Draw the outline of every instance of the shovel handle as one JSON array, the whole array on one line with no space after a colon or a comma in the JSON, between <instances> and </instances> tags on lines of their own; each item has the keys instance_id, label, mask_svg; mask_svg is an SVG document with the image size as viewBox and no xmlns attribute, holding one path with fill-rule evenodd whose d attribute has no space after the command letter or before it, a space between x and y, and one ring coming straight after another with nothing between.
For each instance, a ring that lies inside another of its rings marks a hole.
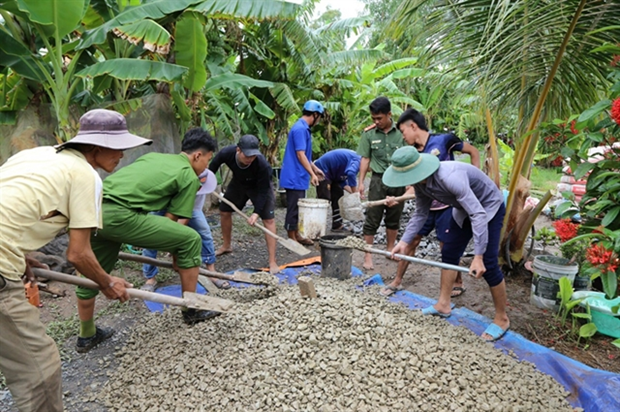
<instances>
[{"instance_id":1,"label":"shovel handle","mask_svg":"<svg viewBox=\"0 0 620 412\"><path fill-rule=\"evenodd\" d=\"M238 208L232 202L225 198L222 194L215 192L212 193L219 199L230 206L233 210L241 216L249 223L249 217ZM257 227L265 233L278 240L283 240L282 238L268 229L261 225L255 222L254 226Z\"/></svg>"},{"instance_id":2,"label":"shovel handle","mask_svg":"<svg viewBox=\"0 0 620 412\"><path fill-rule=\"evenodd\" d=\"M91 289L99 290L100 288L98 284L89 279L44 269L32 268L33 272L36 276L64 283L71 284ZM130 297L170 305L187 307L187 303L184 299L147 291L131 288L125 288Z\"/></svg>"},{"instance_id":3,"label":"shovel handle","mask_svg":"<svg viewBox=\"0 0 620 412\"><path fill-rule=\"evenodd\" d=\"M383 205L386 203L386 199L380 199L382 200L371 201L363 203L361 204L365 207L372 207L376 206ZM410 194L408 195L404 195L394 198L394 200L398 203L408 200L413 199L415 199L415 194Z\"/></svg>"},{"instance_id":4,"label":"shovel handle","mask_svg":"<svg viewBox=\"0 0 620 412\"><path fill-rule=\"evenodd\" d=\"M457 271L465 273L469 273L469 269L464 267L449 264L441 262L432 261L401 254L395 254L393 256L409 262L423 264L431 266L438 267L444 269ZM392 256L391 252L381 250L368 247L360 248L360 250L372 253L383 255L388 257Z\"/></svg>"},{"instance_id":5,"label":"shovel handle","mask_svg":"<svg viewBox=\"0 0 620 412\"><path fill-rule=\"evenodd\" d=\"M119 259L138 262L139 263L149 264L155 266L168 268L173 269L173 265L172 262L164 261L159 260L139 255L130 254L122 252L119 252ZM199 268L199 273L207 276L230 281L238 281L232 277L234 276L227 275L219 272L214 272L207 270L203 268Z\"/></svg>"}]
</instances>

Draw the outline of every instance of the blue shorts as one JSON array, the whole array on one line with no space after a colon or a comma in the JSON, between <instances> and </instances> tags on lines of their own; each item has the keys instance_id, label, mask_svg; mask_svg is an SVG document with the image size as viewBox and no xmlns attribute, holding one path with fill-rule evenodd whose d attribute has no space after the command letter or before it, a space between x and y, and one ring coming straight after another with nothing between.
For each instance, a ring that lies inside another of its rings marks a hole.
<instances>
[{"instance_id":1,"label":"blue shorts","mask_svg":"<svg viewBox=\"0 0 620 412\"><path fill-rule=\"evenodd\" d=\"M486 250L483 256L483 260L486 270L483 276L490 287L498 286L504 278L499 266L498 256L499 258L500 234L505 213L505 207L503 202L495 215L487 224L488 234L488 242ZM448 235L444 241L442 252L442 262L451 264L458 265L463 254L469 242L473 236L471 221L467 218L463 223L462 229L450 215L450 223Z\"/></svg>"},{"instance_id":2,"label":"blue shorts","mask_svg":"<svg viewBox=\"0 0 620 412\"><path fill-rule=\"evenodd\" d=\"M445 240L447 231L449 230L452 213L452 206L444 209L438 210L431 210L423 227L418 233L418 235L423 237L429 235L435 228L438 240L443 243Z\"/></svg>"}]
</instances>

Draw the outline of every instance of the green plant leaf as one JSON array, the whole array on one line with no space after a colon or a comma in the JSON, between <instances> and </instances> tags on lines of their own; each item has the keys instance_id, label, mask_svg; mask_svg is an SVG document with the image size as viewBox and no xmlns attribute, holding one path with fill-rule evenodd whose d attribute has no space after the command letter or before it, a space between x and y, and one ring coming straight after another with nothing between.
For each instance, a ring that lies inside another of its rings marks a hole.
<instances>
[{"instance_id":1,"label":"green plant leaf","mask_svg":"<svg viewBox=\"0 0 620 412\"><path fill-rule=\"evenodd\" d=\"M119 26L113 29L114 34L124 39L133 44L137 45L142 41L144 44L144 48L150 51L165 55L169 52L171 37L169 32L156 22L147 19L129 24Z\"/></svg>"},{"instance_id":2,"label":"green plant leaf","mask_svg":"<svg viewBox=\"0 0 620 412\"><path fill-rule=\"evenodd\" d=\"M559 279L559 287L560 291L559 292L561 301L561 305L565 305L569 302L571 297L573 293L573 290L571 282L568 278L569 277L563 277Z\"/></svg>"},{"instance_id":3,"label":"green plant leaf","mask_svg":"<svg viewBox=\"0 0 620 412\"><path fill-rule=\"evenodd\" d=\"M602 220L601 224L605 227L609 226L616 218L620 212L620 206L616 206L607 212Z\"/></svg>"},{"instance_id":4,"label":"green plant leaf","mask_svg":"<svg viewBox=\"0 0 620 412\"><path fill-rule=\"evenodd\" d=\"M597 326L593 323L588 323L586 324L581 326L579 330L579 336L583 338L589 338L593 336L597 331Z\"/></svg>"},{"instance_id":5,"label":"green plant leaf","mask_svg":"<svg viewBox=\"0 0 620 412\"><path fill-rule=\"evenodd\" d=\"M87 77L92 78L104 75L108 75L121 80L137 80L146 81L151 80L169 82L181 80L182 76L187 72L187 68L177 65L167 63L145 60L126 58L112 59L95 64L82 70L75 75L78 77Z\"/></svg>"},{"instance_id":6,"label":"green plant leaf","mask_svg":"<svg viewBox=\"0 0 620 412\"><path fill-rule=\"evenodd\" d=\"M17 0L17 4L20 10L28 14L30 21L46 26L46 30L57 31L60 39L75 29L78 25L85 12L85 0Z\"/></svg>"},{"instance_id":7,"label":"green plant leaf","mask_svg":"<svg viewBox=\"0 0 620 412\"><path fill-rule=\"evenodd\" d=\"M611 100L602 100L597 103L593 106L583 112L579 117L577 121L578 124L584 123L592 119L601 113L605 110L609 109L611 105Z\"/></svg>"},{"instance_id":8,"label":"green plant leaf","mask_svg":"<svg viewBox=\"0 0 620 412\"><path fill-rule=\"evenodd\" d=\"M212 18L228 18L235 17L261 19L280 17L278 18L290 19L294 18L300 7L298 4L281 0L273 0L269 1L261 0L203 0L191 8L194 10L200 12Z\"/></svg>"},{"instance_id":9,"label":"green plant leaf","mask_svg":"<svg viewBox=\"0 0 620 412\"><path fill-rule=\"evenodd\" d=\"M618 285L617 281L618 281L617 275L613 272L606 272L599 274L603 285L603 289L608 299L612 299L616 296Z\"/></svg>"},{"instance_id":10,"label":"green plant leaf","mask_svg":"<svg viewBox=\"0 0 620 412\"><path fill-rule=\"evenodd\" d=\"M204 62L207 56L207 40L204 32L202 23L198 17L192 13L184 13L176 25L175 37L176 41L174 46L176 58L176 63L189 69L188 75L184 82L184 87L194 92L198 91L204 86L207 79L207 73Z\"/></svg>"},{"instance_id":11,"label":"green plant leaf","mask_svg":"<svg viewBox=\"0 0 620 412\"><path fill-rule=\"evenodd\" d=\"M620 348L620 339L617 339L613 341L612 340L611 344L619 348Z\"/></svg>"},{"instance_id":12,"label":"green plant leaf","mask_svg":"<svg viewBox=\"0 0 620 412\"><path fill-rule=\"evenodd\" d=\"M572 313L571 315L576 318L582 319L586 319L590 321L591 321L591 315L587 313Z\"/></svg>"},{"instance_id":13,"label":"green plant leaf","mask_svg":"<svg viewBox=\"0 0 620 412\"><path fill-rule=\"evenodd\" d=\"M245 75L234 73L225 73L220 75L209 78L204 86L205 90L213 90L223 88L229 88L233 89L254 87L265 88L269 88L274 87L274 83L267 81L254 79Z\"/></svg>"},{"instance_id":14,"label":"green plant leaf","mask_svg":"<svg viewBox=\"0 0 620 412\"><path fill-rule=\"evenodd\" d=\"M585 162L581 164L580 164L574 172L574 176L576 180L580 179L596 166L597 165L589 162Z\"/></svg>"},{"instance_id":15,"label":"green plant leaf","mask_svg":"<svg viewBox=\"0 0 620 412\"><path fill-rule=\"evenodd\" d=\"M274 111L270 108L261 100L256 96L254 94L250 93L249 95L251 99L255 102L254 110L258 113L265 117L269 119L274 119L275 115Z\"/></svg>"},{"instance_id":16,"label":"green plant leaf","mask_svg":"<svg viewBox=\"0 0 620 412\"><path fill-rule=\"evenodd\" d=\"M44 74L39 68L29 49L23 44L11 36L5 30L0 30L0 67L9 67L18 74L29 79L41 82L45 82L46 78Z\"/></svg>"}]
</instances>

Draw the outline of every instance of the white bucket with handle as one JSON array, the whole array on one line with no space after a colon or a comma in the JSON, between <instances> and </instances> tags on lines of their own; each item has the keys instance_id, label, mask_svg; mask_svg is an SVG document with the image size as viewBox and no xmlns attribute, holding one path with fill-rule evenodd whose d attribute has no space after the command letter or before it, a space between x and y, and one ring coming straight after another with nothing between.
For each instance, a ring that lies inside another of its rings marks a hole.
<instances>
[{"instance_id":1,"label":"white bucket with handle","mask_svg":"<svg viewBox=\"0 0 620 412\"><path fill-rule=\"evenodd\" d=\"M298 200L299 218L298 230L301 236L311 239L316 239L325 235L326 233L328 210L330 205L328 200L322 199L313 199L303 198Z\"/></svg>"}]
</instances>

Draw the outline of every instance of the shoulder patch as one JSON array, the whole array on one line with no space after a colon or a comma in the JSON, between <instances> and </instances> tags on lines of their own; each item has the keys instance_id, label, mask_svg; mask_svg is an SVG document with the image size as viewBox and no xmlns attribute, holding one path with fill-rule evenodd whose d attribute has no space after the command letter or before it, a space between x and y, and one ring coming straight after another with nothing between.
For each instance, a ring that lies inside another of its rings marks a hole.
<instances>
[{"instance_id":1,"label":"shoulder patch","mask_svg":"<svg viewBox=\"0 0 620 412\"><path fill-rule=\"evenodd\" d=\"M374 123L364 129L364 132L366 132L375 128L376 128L376 124Z\"/></svg>"}]
</instances>

